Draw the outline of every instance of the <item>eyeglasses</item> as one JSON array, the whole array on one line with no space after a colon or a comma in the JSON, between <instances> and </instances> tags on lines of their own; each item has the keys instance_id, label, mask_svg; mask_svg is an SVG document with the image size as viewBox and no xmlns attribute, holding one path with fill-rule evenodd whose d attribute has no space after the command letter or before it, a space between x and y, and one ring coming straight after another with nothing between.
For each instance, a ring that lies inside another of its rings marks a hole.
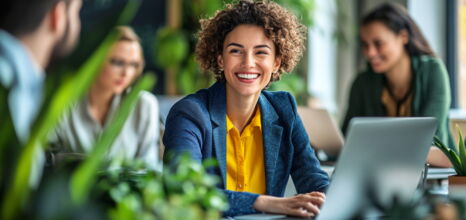
<instances>
[{"instance_id":1,"label":"eyeglasses","mask_svg":"<svg viewBox=\"0 0 466 220\"><path fill-rule=\"evenodd\" d=\"M109 60L109 64L114 67L119 68L125 68L127 66L131 67L129 68L133 68L138 71L142 64L139 62L130 62L128 63L121 59L115 58L110 58Z\"/></svg>"}]
</instances>

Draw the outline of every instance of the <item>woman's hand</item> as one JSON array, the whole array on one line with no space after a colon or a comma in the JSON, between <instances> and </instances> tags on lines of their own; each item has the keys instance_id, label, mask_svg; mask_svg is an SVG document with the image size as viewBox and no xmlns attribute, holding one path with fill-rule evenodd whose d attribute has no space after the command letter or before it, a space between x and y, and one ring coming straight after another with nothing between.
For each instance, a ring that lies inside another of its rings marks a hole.
<instances>
[{"instance_id":1,"label":"woman's hand","mask_svg":"<svg viewBox=\"0 0 466 220\"><path fill-rule=\"evenodd\" d=\"M427 157L427 161L426 162L435 167L442 167L447 168L452 167L452 165L450 161L444 153L438 148L434 146L431 146Z\"/></svg>"},{"instance_id":2,"label":"woman's hand","mask_svg":"<svg viewBox=\"0 0 466 220\"><path fill-rule=\"evenodd\" d=\"M318 192L310 192L312 193L300 194L293 197L285 198L262 195L257 198L253 206L256 210L268 213L284 214L293 216L306 217L311 217L317 215L320 211L320 206L324 203L325 199L325 194Z\"/></svg>"}]
</instances>

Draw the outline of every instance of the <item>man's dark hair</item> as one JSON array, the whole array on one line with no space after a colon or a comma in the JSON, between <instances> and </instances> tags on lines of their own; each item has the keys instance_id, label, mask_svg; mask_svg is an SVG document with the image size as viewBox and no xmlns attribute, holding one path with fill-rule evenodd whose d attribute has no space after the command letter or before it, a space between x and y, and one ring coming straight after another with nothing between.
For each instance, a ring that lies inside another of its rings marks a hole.
<instances>
[{"instance_id":1,"label":"man's dark hair","mask_svg":"<svg viewBox=\"0 0 466 220\"><path fill-rule=\"evenodd\" d=\"M31 33L37 29L45 17L48 12L52 9L54 5L61 1L69 2L71 0L2 0L2 3L0 3L0 28L16 36L20 36Z\"/></svg>"}]
</instances>

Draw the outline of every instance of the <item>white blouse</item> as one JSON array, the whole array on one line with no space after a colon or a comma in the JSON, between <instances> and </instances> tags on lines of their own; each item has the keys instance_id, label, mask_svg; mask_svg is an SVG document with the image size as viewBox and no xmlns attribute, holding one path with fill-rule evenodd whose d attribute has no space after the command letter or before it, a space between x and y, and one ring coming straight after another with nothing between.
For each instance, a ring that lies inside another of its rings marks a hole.
<instances>
[{"instance_id":1,"label":"white blouse","mask_svg":"<svg viewBox=\"0 0 466 220\"><path fill-rule=\"evenodd\" d=\"M156 97L152 94L146 91L142 91L134 108L128 117L120 133L107 154L107 159L113 159L117 158L122 159L129 160L137 158L146 162L147 166L151 169L160 170L161 166L159 159L159 120L159 106ZM79 153L86 154L91 152L94 144L112 120L122 100L122 96L120 95L113 98L107 117L103 126L92 117L88 109L89 103L87 96L73 107L70 113L66 115L57 127L54 134L50 138L53 151L59 153Z\"/></svg>"}]
</instances>

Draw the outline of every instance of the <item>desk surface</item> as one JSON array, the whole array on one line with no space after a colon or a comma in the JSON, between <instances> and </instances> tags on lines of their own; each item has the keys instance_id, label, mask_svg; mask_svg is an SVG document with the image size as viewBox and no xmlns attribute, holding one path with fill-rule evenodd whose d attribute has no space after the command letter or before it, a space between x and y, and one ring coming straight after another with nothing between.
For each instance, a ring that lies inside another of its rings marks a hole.
<instances>
[{"instance_id":1,"label":"desk surface","mask_svg":"<svg viewBox=\"0 0 466 220\"><path fill-rule=\"evenodd\" d=\"M457 174L453 168L439 168L429 167L426 177L427 181L435 181L433 182L444 180L449 176ZM228 219L236 219L243 220L248 219L255 220L278 219L303 219L301 218L294 218L281 215L258 214L256 215L252 215L238 216L234 218L225 218ZM429 186L432 187L429 191L431 194L444 196L448 195L448 186L442 184L438 185L439 181L435 187ZM326 165L321 165L321 169L328 173L331 177L334 171L334 166ZM295 194L296 192L290 178L291 185L286 187L294 188L292 193L288 193L289 195L284 196L290 196Z\"/></svg>"},{"instance_id":2,"label":"desk surface","mask_svg":"<svg viewBox=\"0 0 466 220\"><path fill-rule=\"evenodd\" d=\"M438 168L430 167L428 168L427 179L446 179L449 177L447 176L456 175L456 173L453 168Z\"/></svg>"},{"instance_id":3,"label":"desk surface","mask_svg":"<svg viewBox=\"0 0 466 220\"><path fill-rule=\"evenodd\" d=\"M446 179L449 177L447 176L456 175L456 173L453 168L441 168L429 167L428 170L426 179ZM329 176L333 176L332 175L334 171L334 166L324 165L321 166L322 170L323 170L328 173Z\"/></svg>"}]
</instances>

